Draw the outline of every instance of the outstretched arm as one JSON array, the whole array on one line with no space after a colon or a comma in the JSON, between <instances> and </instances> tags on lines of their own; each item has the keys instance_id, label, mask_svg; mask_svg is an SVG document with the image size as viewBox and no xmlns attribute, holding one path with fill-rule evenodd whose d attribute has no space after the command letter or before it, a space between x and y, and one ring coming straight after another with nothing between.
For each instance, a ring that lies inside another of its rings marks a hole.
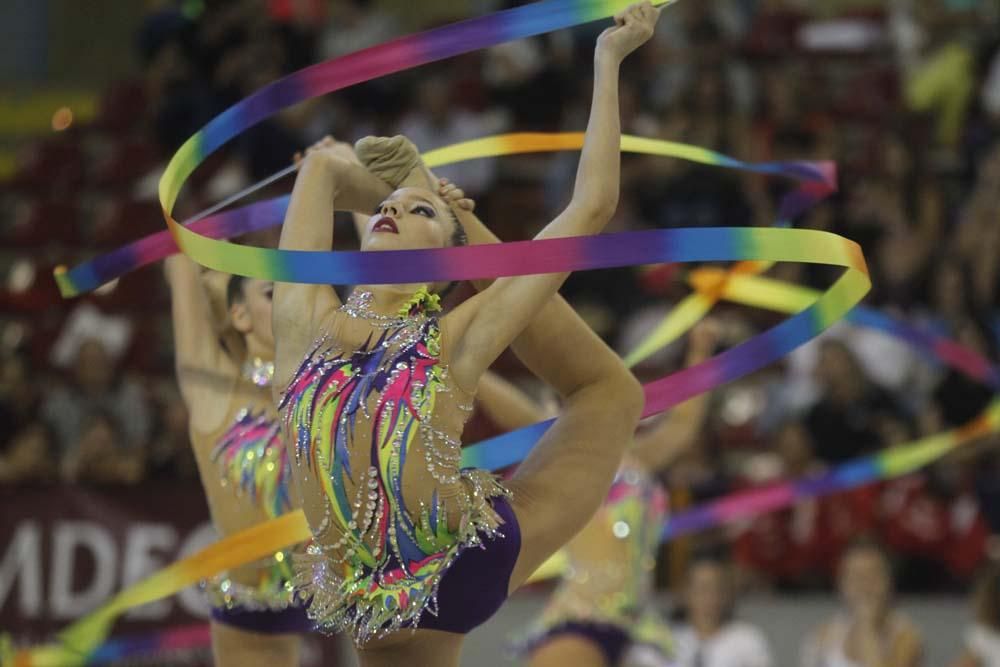
<instances>
[{"instance_id":1,"label":"outstretched arm","mask_svg":"<svg viewBox=\"0 0 1000 667\"><path fill-rule=\"evenodd\" d=\"M609 369L621 365L618 357L603 345L593 347L596 335L557 292L510 345L512 350L530 371L555 390L561 397L566 398L582 387L605 375ZM466 233L469 243L473 245L501 243L500 239L474 214L475 203L464 196L464 192L445 179L439 179L439 193L449 204ZM471 281L480 293L494 283L493 279ZM598 354L580 355L583 349L602 351Z\"/></svg>"},{"instance_id":2,"label":"outstretched arm","mask_svg":"<svg viewBox=\"0 0 1000 667\"><path fill-rule=\"evenodd\" d=\"M620 175L620 126L618 97L619 71L622 60L651 36L659 11L648 2L632 6L615 18L616 25L601 34L595 53L595 76L592 106L572 199L567 208L537 235L535 239L543 239L596 234L605 227L617 207ZM457 380L464 386L472 386L495 359L523 330L556 293L567 277L568 273L500 278L478 295L465 302L450 315L456 342L451 366Z\"/></svg>"},{"instance_id":3,"label":"outstretched arm","mask_svg":"<svg viewBox=\"0 0 1000 667\"><path fill-rule=\"evenodd\" d=\"M707 411L710 394L706 392L679 405L657 419L653 426L637 434L634 445L630 453L649 470L661 470L671 464L694 444L701 431ZM685 366L690 367L701 363L712 355L718 338L718 325L711 320L704 320L691 331Z\"/></svg>"},{"instance_id":4,"label":"outstretched arm","mask_svg":"<svg viewBox=\"0 0 1000 667\"><path fill-rule=\"evenodd\" d=\"M333 221L335 206L345 210L361 210L372 209L391 192L387 185L372 175L356 161L351 145L336 142L328 137L310 149L301 163L280 237L279 247L284 250L330 251L333 244ZM276 344L276 364L280 380L287 380L312 341L321 318L339 306L339 299L331 286L284 283L275 283L272 318Z\"/></svg>"}]
</instances>

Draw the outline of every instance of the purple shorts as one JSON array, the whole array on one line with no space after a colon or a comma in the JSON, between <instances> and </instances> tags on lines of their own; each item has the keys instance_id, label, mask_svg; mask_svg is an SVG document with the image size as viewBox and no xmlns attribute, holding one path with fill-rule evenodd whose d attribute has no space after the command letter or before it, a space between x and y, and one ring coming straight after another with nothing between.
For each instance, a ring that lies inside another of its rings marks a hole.
<instances>
[{"instance_id":1,"label":"purple shorts","mask_svg":"<svg viewBox=\"0 0 1000 667\"><path fill-rule=\"evenodd\" d=\"M619 664L625 650L632 640L624 629L612 624L581 621L567 621L551 628L541 637L532 642L530 651L539 648L547 641L565 635L573 635L596 645L604 655L608 665L615 666Z\"/></svg>"},{"instance_id":2,"label":"purple shorts","mask_svg":"<svg viewBox=\"0 0 1000 667\"><path fill-rule=\"evenodd\" d=\"M426 611L422 614L418 625L418 629L430 629L464 634L483 624L496 613L507 598L510 578L520 552L521 534L517 519L509 503L505 498L498 497L491 500L491 506L505 522L498 528L499 535L492 539L484 539L482 548L470 547L462 551L441 579L437 594L438 612L436 616Z\"/></svg>"},{"instance_id":3,"label":"purple shorts","mask_svg":"<svg viewBox=\"0 0 1000 667\"><path fill-rule=\"evenodd\" d=\"M277 611L266 610L256 611L242 609L238 607L230 609L220 608L212 608L211 613L212 621L237 629L260 634L304 634L312 632L315 628L313 622L309 619L303 606L293 605L283 610Z\"/></svg>"}]
</instances>

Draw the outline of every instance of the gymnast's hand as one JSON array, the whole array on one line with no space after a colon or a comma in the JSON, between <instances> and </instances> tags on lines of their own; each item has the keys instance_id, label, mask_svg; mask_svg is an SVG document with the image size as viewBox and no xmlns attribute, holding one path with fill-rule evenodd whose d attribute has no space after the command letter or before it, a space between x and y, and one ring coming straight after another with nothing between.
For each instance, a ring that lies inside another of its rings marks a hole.
<instances>
[{"instance_id":1,"label":"gymnast's hand","mask_svg":"<svg viewBox=\"0 0 1000 667\"><path fill-rule=\"evenodd\" d=\"M595 54L595 58L610 57L614 62L619 63L628 55L647 41L652 35L661 11L647 0L632 5L620 13L614 16L615 25L602 32L598 39Z\"/></svg>"},{"instance_id":2,"label":"gymnast's hand","mask_svg":"<svg viewBox=\"0 0 1000 667\"><path fill-rule=\"evenodd\" d=\"M329 135L320 140L307 149L304 154L297 151L293 157L294 164L298 167L307 156L316 153L321 153L335 157L345 162L358 165L362 164L355 154L352 144L337 141Z\"/></svg>"},{"instance_id":3,"label":"gymnast's hand","mask_svg":"<svg viewBox=\"0 0 1000 667\"><path fill-rule=\"evenodd\" d=\"M472 212L475 207L475 203L472 199L465 197L465 193L447 179L441 178L439 181L439 186L438 193L451 207L459 211L468 212Z\"/></svg>"}]
</instances>

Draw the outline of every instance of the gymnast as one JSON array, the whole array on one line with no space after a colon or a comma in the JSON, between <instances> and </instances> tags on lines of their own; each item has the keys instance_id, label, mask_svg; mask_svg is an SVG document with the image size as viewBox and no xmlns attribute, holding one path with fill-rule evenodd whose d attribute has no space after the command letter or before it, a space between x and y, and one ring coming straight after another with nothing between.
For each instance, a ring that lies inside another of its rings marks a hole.
<instances>
[{"instance_id":1,"label":"gymnast","mask_svg":"<svg viewBox=\"0 0 1000 667\"><path fill-rule=\"evenodd\" d=\"M166 276L170 289L177 379L189 416L189 433L213 522L220 535L229 535L284 513L294 506L289 494L290 467L270 389L273 372L274 343L271 328L272 283L208 271L204 272L183 254L166 259ZM231 571L203 584L212 606L211 637L216 666L298 666L299 634L313 627L291 589L291 564L286 553L278 553L268 560Z\"/></svg>"},{"instance_id":2,"label":"gymnast","mask_svg":"<svg viewBox=\"0 0 1000 667\"><path fill-rule=\"evenodd\" d=\"M298 593L309 602L309 616L325 629L348 631L355 639L363 665L457 664L464 634L487 620L515 588L587 522L606 494L642 408L642 390L617 357L555 296L567 273L497 279L445 316L436 315L442 284L357 286L343 305L330 286L276 283L273 316L278 401L294 456L293 474L314 539L294 560ZM447 202L417 164L402 188L362 166L348 146L328 141L311 149L300 166L279 245L284 250L330 250L333 210L375 210L361 239L363 251L439 248L466 243L465 212L457 202ZM482 374L511 343L534 372L553 385L563 398L564 411L506 486L484 470L460 469L460 436ZM597 40L592 110L571 204L535 238L598 234L617 207L620 172L619 70L622 59L650 38L659 12L648 2L631 6ZM375 162L384 142L358 145Z\"/></svg>"},{"instance_id":3,"label":"gymnast","mask_svg":"<svg viewBox=\"0 0 1000 667\"><path fill-rule=\"evenodd\" d=\"M686 401L635 436L602 507L565 549L568 563L557 588L539 618L514 648L533 667L572 665L579 667L614 667L626 660L629 651L652 652L659 663L672 657L670 630L655 608L653 576L661 531L666 517L667 495L656 476L686 452L698 437L707 411L708 393ZM539 421L546 417L544 410L518 387L491 373L480 381L478 396L480 406L498 427L510 431ZM689 336L686 365L697 365L712 355L717 339L717 325L709 319L696 326Z\"/></svg>"}]
</instances>

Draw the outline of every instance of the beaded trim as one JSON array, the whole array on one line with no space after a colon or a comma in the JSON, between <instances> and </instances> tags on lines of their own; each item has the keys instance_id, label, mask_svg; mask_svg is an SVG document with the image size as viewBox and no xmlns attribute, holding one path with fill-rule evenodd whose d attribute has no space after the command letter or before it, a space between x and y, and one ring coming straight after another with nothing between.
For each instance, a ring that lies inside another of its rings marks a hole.
<instances>
[{"instance_id":1,"label":"beaded trim","mask_svg":"<svg viewBox=\"0 0 1000 667\"><path fill-rule=\"evenodd\" d=\"M477 489L472 494L476 508L464 511L459 531L451 536L452 544L444 550L428 555L412 569L400 567L395 556L389 561L394 567L369 567L354 559L353 563L330 556L330 547L313 542L293 557L295 591L300 599L309 603L307 614L323 631L333 633L349 633L358 646L404 628L416 630L424 612L438 616L437 593L441 582L450 567L466 548L486 548L486 539L503 538L502 521L489 502L494 497L509 497L509 491L488 473L478 470L462 470L462 477L472 482Z\"/></svg>"},{"instance_id":2,"label":"beaded trim","mask_svg":"<svg viewBox=\"0 0 1000 667\"><path fill-rule=\"evenodd\" d=\"M292 573L289 552L277 552L271 559L256 563L262 573L261 581L256 585L247 585L233 581L228 574L223 574L208 580L203 580L198 584L213 608L230 610L237 609L248 611L282 611L297 603L291 577Z\"/></svg>"},{"instance_id":3,"label":"beaded trim","mask_svg":"<svg viewBox=\"0 0 1000 667\"><path fill-rule=\"evenodd\" d=\"M439 297L429 294L425 288L421 288L414 296L406 302L396 314L388 315L375 312L371 306L374 300L373 292L362 290L353 290L347 300L338 310L354 318L366 320L370 325L379 328L390 329L421 325L427 318L427 311L440 310Z\"/></svg>"},{"instance_id":4,"label":"beaded trim","mask_svg":"<svg viewBox=\"0 0 1000 667\"><path fill-rule=\"evenodd\" d=\"M437 398L458 399L447 384L448 370L440 364L440 333L436 320L420 314L406 319L384 316L372 325L381 330L360 349L346 353L327 338L322 338L305 358L279 403L298 465L319 476L328 500L324 517L313 529L314 541L295 557L295 586L302 599L310 600L309 617L326 630L350 633L358 644L405 627L416 627L423 612L436 613L436 593L441 577L461 551L498 535L499 520L488 500L508 492L489 472L459 469L461 442L433 424ZM412 444L418 439L423 447L425 468L439 486L431 501L410 512L402 497L402 470ZM356 428L371 429L370 463L358 480L351 471L350 448ZM449 531L448 506L441 493L453 491L460 517L456 531ZM342 308L362 317L365 292ZM354 494L348 492L345 480L353 480ZM456 406L467 412L472 406Z\"/></svg>"},{"instance_id":5,"label":"beaded trim","mask_svg":"<svg viewBox=\"0 0 1000 667\"><path fill-rule=\"evenodd\" d=\"M258 357L246 361L243 365L241 371L241 376L250 381L256 386L263 388L271 385L274 374L275 366L273 361L265 361Z\"/></svg>"}]
</instances>

